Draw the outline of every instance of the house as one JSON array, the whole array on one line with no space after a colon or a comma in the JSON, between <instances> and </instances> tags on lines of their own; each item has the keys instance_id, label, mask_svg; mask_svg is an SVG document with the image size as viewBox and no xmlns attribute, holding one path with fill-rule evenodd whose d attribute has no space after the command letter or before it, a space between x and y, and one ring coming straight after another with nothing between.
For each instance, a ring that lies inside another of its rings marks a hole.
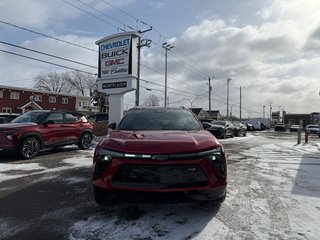
<instances>
[{"instance_id":1,"label":"house","mask_svg":"<svg viewBox=\"0 0 320 240\"><path fill-rule=\"evenodd\" d=\"M34 89L16 87L0 85L0 111L3 113L23 113L30 110L45 109L56 109L74 111L78 111L84 113L90 112L90 110L93 112L97 111L95 107L90 107L90 97L82 96L78 96L67 94L58 93L52 92L46 92Z\"/></svg>"},{"instance_id":2,"label":"house","mask_svg":"<svg viewBox=\"0 0 320 240\"><path fill-rule=\"evenodd\" d=\"M214 110L212 111L207 111L208 115L209 113L209 118L211 119L220 120L222 118L219 110Z\"/></svg>"},{"instance_id":3,"label":"house","mask_svg":"<svg viewBox=\"0 0 320 240\"><path fill-rule=\"evenodd\" d=\"M284 117L284 123L289 126L292 125L299 125L301 124L304 128L307 125L311 123L311 119L312 115L310 114L285 114Z\"/></svg>"},{"instance_id":4,"label":"house","mask_svg":"<svg viewBox=\"0 0 320 240\"><path fill-rule=\"evenodd\" d=\"M208 112L205 111L201 108L190 108L191 111L195 114L198 119L208 119L210 118L210 114L209 116Z\"/></svg>"}]
</instances>

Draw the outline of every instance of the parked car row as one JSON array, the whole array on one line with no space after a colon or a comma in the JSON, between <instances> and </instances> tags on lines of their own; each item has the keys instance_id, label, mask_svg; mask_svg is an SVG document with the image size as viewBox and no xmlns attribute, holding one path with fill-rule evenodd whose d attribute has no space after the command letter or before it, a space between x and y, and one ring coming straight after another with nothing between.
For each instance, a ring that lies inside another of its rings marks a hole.
<instances>
[{"instance_id":1,"label":"parked car row","mask_svg":"<svg viewBox=\"0 0 320 240\"><path fill-rule=\"evenodd\" d=\"M14 119L20 115L21 114L7 113L0 113L0 124L12 122L11 121Z\"/></svg>"},{"instance_id":2,"label":"parked car row","mask_svg":"<svg viewBox=\"0 0 320 240\"><path fill-rule=\"evenodd\" d=\"M311 124L307 125L303 130L303 127L299 125L296 125L294 124L289 127L288 127L283 123L277 123L274 128L274 131L278 131L287 132L285 131L289 130L289 132L298 132L299 130L308 132L310 134L318 135L320 138L320 132L319 125L315 124Z\"/></svg>"},{"instance_id":3,"label":"parked car row","mask_svg":"<svg viewBox=\"0 0 320 240\"><path fill-rule=\"evenodd\" d=\"M207 128L208 131L218 138L223 138L229 137L233 138L235 136L241 136L239 135L246 136L247 128L247 127L244 123L240 122L222 121L213 120L207 119L203 119L205 120L199 120L203 123L205 122L210 124L210 127Z\"/></svg>"}]
</instances>

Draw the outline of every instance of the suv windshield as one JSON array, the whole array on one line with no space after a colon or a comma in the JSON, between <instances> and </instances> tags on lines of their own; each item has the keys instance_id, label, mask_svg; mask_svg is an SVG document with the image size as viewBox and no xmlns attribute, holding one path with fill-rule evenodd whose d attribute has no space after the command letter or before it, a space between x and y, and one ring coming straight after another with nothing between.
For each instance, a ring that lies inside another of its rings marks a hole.
<instances>
[{"instance_id":1,"label":"suv windshield","mask_svg":"<svg viewBox=\"0 0 320 240\"><path fill-rule=\"evenodd\" d=\"M25 123L27 122L40 123L43 119L48 114L47 112L39 111L31 111L23 114L11 121L13 123Z\"/></svg>"},{"instance_id":2,"label":"suv windshield","mask_svg":"<svg viewBox=\"0 0 320 240\"><path fill-rule=\"evenodd\" d=\"M203 128L191 112L186 110L180 109L161 109L136 109L132 110L127 113L119 124L118 129L121 130L188 130L186 131L195 130L200 130Z\"/></svg>"}]
</instances>

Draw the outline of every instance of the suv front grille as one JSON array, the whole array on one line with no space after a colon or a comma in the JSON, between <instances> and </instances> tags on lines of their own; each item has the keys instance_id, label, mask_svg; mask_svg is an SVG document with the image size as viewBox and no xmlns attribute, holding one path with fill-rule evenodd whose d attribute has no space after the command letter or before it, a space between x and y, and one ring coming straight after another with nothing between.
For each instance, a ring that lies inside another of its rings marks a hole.
<instances>
[{"instance_id":1,"label":"suv front grille","mask_svg":"<svg viewBox=\"0 0 320 240\"><path fill-rule=\"evenodd\" d=\"M112 180L112 184L116 186L136 188L161 189L184 188L206 186L208 182L208 178L204 173L199 165L143 165L123 164L119 169L115 175Z\"/></svg>"}]
</instances>

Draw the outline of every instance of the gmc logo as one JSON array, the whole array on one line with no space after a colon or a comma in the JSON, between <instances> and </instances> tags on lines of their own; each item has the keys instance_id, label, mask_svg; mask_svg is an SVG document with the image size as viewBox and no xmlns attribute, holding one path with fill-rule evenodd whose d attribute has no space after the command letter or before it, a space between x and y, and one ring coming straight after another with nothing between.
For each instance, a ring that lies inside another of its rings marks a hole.
<instances>
[{"instance_id":1,"label":"gmc logo","mask_svg":"<svg viewBox=\"0 0 320 240\"><path fill-rule=\"evenodd\" d=\"M105 66L109 66L120 65L124 64L124 58L118 58L120 59L109 60L105 62Z\"/></svg>"}]
</instances>

